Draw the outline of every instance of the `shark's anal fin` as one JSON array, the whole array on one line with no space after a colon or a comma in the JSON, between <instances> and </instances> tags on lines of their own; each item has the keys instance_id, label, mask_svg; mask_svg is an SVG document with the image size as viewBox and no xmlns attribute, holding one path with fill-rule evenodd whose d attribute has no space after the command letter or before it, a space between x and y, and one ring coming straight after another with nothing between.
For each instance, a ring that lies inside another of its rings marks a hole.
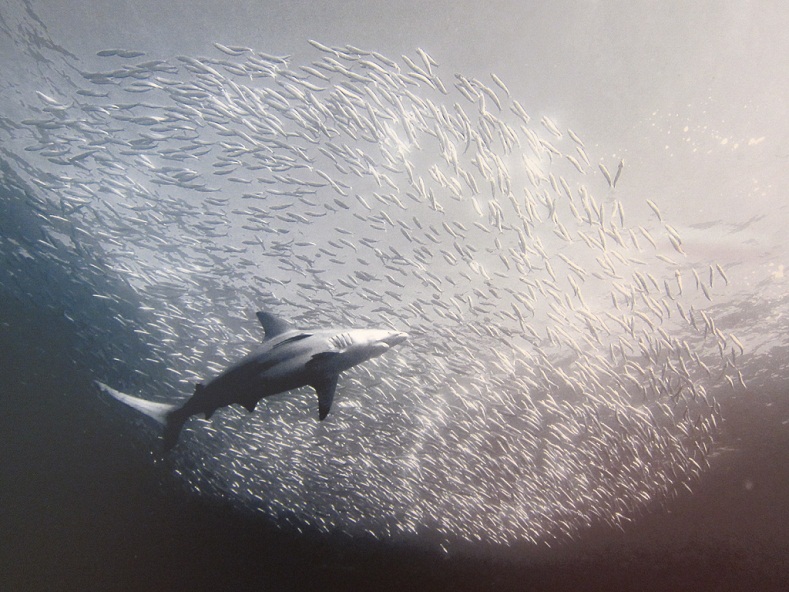
<instances>
[{"instance_id":1,"label":"shark's anal fin","mask_svg":"<svg viewBox=\"0 0 789 592\"><path fill-rule=\"evenodd\" d=\"M319 419L324 420L331 408L339 376L339 374L333 374L311 384L317 393L319 402Z\"/></svg>"}]
</instances>

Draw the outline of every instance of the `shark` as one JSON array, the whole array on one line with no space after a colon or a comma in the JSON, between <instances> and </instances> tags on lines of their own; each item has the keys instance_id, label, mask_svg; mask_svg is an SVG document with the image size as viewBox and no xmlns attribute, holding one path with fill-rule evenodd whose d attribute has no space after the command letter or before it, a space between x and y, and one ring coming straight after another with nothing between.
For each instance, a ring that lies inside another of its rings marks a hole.
<instances>
[{"instance_id":1,"label":"shark","mask_svg":"<svg viewBox=\"0 0 789 592\"><path fill-rule=\"evenodd\" d=\"M104 393L164 425L163 442L165 451L172 449L177 443L183 426L192 415L203 414L207 420L220 408L237 403L251 413L263 398L307 386L313 387L318 397L318 417L322 422L329 414L335 394L340 373L384 353L408 339L408 333L384 329L332 329L298 330L287 320L262 311L255 313L265 333L262 343L249 354L206 383L198 383L192 396L181 405L156 402L126 394L98 381L96 385Z\"/></svg>"}]
</instances>

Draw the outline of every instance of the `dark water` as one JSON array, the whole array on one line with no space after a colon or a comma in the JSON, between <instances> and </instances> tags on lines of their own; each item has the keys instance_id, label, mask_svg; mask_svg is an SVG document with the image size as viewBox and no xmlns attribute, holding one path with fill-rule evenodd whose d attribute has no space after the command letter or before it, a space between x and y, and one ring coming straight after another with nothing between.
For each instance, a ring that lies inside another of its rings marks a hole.
<instances>
[{"instance_id":1,"label":"dark water","mask_svg":"<svg viewBox=\"0 0 789 592\"><path fill-rule=\"evenodd\" d=\"M508 556L445 559L429 551L323 535L297 537L279 532L273 525L225 505L184 492L160 469L153 469L111 417L96 404L92 377L72 361L76 338L69 322L55 311L41 310L6 297L0 315L1 404L0 423L4 449L0 459L0 524L4 541L0 549L0 587L4 590L347 590L352 589L413 590L783 590L789 581L789 466L785 462L789 439L778 418L787 416L784 393L755 393L726 409L725 440L736 446L705 478L694 495L677 501L670 510L647 514L623 532L591 531L582 541L517 559L517 548ZM769 401L783 401L784 409L763 405Z\"/></svg>"}]
</instances>

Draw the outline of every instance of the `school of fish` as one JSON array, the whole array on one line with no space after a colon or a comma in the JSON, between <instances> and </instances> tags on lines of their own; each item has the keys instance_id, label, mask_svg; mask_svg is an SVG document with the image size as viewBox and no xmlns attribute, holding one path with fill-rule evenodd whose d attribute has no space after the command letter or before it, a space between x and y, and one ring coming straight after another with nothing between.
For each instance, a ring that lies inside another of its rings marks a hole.
<instances>
[{"instance_id":1,"label":"school of fish","mask_svg":"<svg viewBox=\"0 0 789 592\"><path fill-rule=\"evenodd\" d=\"M663 216L655 199L628 185L625 161L598 159L580 136L548 115L532 116L495 73L484 79L442 72L438 60L421 49L396 59L351 46L333 47L309 40L306 62L218 42L207 57L154 58L136 50L110 49L98 53L107 68L68 74L71 83L29 98L29 115L7 129L25 146L26 204L42 228L38 235L5 233L1 241L8 269L0 278L11 290L28 291L20 270L37 258L68 269L113 318L96 318L94 311L64 305L65 315L95 337L106 323L143 341L150 354L140 359L109 340L96 352L95 378L164 403L182 400L262 338L253 313L264 309L304 327L389 327L410 333L410 342L395 353L347 371L340 383L331 417L318 423L309 389L263 401L254 414L229 408L181 436L183 444L164 463L192 490L225 498L291 528L395 541L424 540L448 550L476 543L549 545L581 536L594 524L621 527L648 509L689 493L712 459L720 409L714 392L746 387L738 363L745 351L738 337L719 328L711 308L730 280L715 263L698 270L690 264L679 232Z\"/></svg>"}]
</instances>

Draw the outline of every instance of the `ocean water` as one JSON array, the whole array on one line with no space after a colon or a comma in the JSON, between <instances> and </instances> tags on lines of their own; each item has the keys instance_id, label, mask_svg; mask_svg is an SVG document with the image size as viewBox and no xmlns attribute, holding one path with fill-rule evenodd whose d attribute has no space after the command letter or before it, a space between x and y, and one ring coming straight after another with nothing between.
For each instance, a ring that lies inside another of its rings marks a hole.
<instances>
[{"instance_id":1,"label":"ocean water","mask_svg":"<svg viewBox=\"0 0 789 592\"><path fill-rule=\"evenodd\" d=\"M0 17L2 44L0 201L2 386L3 587L14 590L89 589L447 589L782 589L788 578L787 494L786 189L785 9L768 5L757 11L734 4L682 8L670 15L577 2L550 8L499 7L489 20L472 6L435 4L420 18L400 9L226 4L157 8L140 1L99 12L80 4L6 2ZM264 400L254 414L226 407L209 420L191 419L176 450L162 455L158 427L100 394L94 381L152 400L177 403L261 340L257 309L286 317L300 327L380 327L409 331L410 342L342 375L332 415L321 423L311 388Z\"/></svg>"}]
</instances>

